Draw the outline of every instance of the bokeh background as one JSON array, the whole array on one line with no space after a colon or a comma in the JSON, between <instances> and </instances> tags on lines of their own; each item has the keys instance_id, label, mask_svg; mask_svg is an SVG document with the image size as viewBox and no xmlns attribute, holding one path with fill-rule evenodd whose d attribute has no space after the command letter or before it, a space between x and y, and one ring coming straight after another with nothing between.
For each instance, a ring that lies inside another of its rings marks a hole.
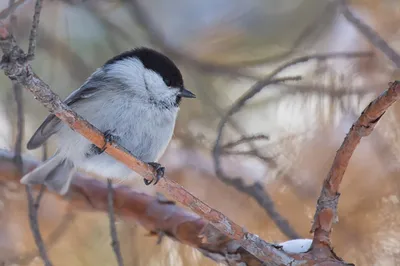
<instances>
[{"instance_id":1,"label":"bokeh background","mask_svg":"<svg viewBox=\"0 0 400 266\"><path fill-rule=\"evenodd\" d=\"M217 134L217 125L230 106L259 79L265 76L283 63L300 56L336 52L374 51L373 57L334 59L304 62L282 72L280 76L302 75L302 80L267 87L229 120L223 132L223 144L246 135L265 134L270 140L254 142L259 158L246 151L246 145L222 158L224 172L229 176L240 176L246 184L261 183L273 200L276 209L300 236L309 238L311 223L320 189L336 151L350 127L368 103L387 87L388 82L400 77L394 63L366 40L362 34L341 15L337 1L305 0L201 0L45 0L40 23L37 54L33 64L34 71L63 98L83 83L90 73L114 55L137 46L150 46L166 53L180 66L188 88L197 95L197 100L183 101L173 140L160 162L166 166L168 175L198 197L253 233L270 242L282 242L288 239L253 198L220 181L216 175L211 153ZM336 253L347 261L360 265L400 265L400 238L399 121L400 107L396 103L385 115L371 136L362 140L350 162L342 184L339 205L339 223L334 226L333 243ZM87 213L68 208L66 203L46 194L42 201L39 213L41 230L51 259L55 265L117 265L110 245L108 218L105 213ZM0 180L0 265L42 265L28 225L25 189L18 183ZM133 222L120 220L117 224L125 265L216 265L196 250L167 239L157 246L155 237L146 236L147 232ZM351 11L369 25L395 49L400 52L400 2L396 0L352 0L350 4ZM16 109L10 80L0 73L0 148L12 150L16 132ZM26 48L35 1L19 1L13 17L0 16L3 22L12 24L18 42ZM24 145L48 113L28 92L24 92L25 122ZM145 187L141 179L120 181L136 189L155 195L157 188ZM42 149L32 151L24 150L24 155L41 159ZM0 0L0 11L8 7L8 0ZM54 152L54 145L50 141L48 149Z\"/></svg>"}]
</instances>

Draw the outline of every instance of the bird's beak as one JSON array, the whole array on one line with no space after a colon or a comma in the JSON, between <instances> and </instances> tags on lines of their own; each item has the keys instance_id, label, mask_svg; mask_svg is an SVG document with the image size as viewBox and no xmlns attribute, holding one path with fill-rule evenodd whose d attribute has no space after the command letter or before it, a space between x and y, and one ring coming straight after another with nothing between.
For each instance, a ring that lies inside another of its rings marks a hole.
<instances>
[{"instance_id":1,"label":"bird's beak","mask_svg":"<svg viewBox=\"0 0 400 266\"><path fill-rule=\"evenodd\" d=\"M190 91L184 88L183 87L180 91L179 96L183 97L184 98L196 98L196 95Z\"/></svg>"}]
</instances>

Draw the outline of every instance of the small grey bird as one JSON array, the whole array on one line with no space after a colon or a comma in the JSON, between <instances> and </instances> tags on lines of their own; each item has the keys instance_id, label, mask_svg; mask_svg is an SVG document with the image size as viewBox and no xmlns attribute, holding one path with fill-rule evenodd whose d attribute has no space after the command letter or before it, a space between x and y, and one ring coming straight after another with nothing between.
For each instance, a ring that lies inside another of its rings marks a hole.
<instances>
[{"instance_id":1,"label":"small grey bird","mask_svg":"<svg viewBox=\"0 0 400 266\"><path fill-rule=\"evenodd\" d=\"M81 87L73 92L65 99L65 103L86 120L104 133L108 142L115 141L128 150L137 158L152 165L157 171L157 178L154 185L163 174L165 168L156 162L164 152L172 136L182 97L191 98L197 97L185 88L180 69L166 56L154 50L141 47L123 53L112 58L94 72ZM53 114L50 114L33 135L26 146L30 150L38 148L53 135L56 136L58 148L54 155L37 168L23 177L20 183L27 184L45 184L48 189L63 195L68 191L73 175L78 167L108 178L123 178L131 174L132 170L109 155L82 136L71 129ZM145 179L145 185L153 183Z\"/></svg>"}]
</instances>

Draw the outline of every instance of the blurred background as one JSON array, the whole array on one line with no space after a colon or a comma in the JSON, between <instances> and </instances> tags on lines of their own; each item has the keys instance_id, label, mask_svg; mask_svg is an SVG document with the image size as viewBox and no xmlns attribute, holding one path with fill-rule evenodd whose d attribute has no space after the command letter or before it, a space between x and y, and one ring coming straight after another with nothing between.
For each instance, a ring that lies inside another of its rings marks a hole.
<instances>
[{"instance_id":1,"label":"blurred background","mask_svg":"<svg viewBox=\"0 0 400 266\"><path fill-rule=\"evenodd\" d=\"M293 0L168 0L45 0L40 23L36 58L32 64L35 71L63 99L83 83L90 74L112 56L137 46L150 46L167 54L181 67L188 88L197 95L196 101L183 101L173 140L160 162L166 166L168 176L178 182L199 198L265 240L273 243L287 241L291 235L283 233L274 221L282 216L297 235L308 238L317 198L336 151L350 127L368 103L387 87L388 82L400 77L395 63L367 40L341 13L338 1ZM399 124L400 106L396 103L385 115L372 134L361 142L351 160L342 184L339 205L339 223L333 227L333 243L336 253L345 260L360 265L400 265L400 235ZM45 193L40 206L39 223L53 265L117 265L110 243L107 213L88 213L68 208L66 202ZM224 178L240 177L247 186L261 185L274 204L276 213L273 219L252 196L238 191L216 175L212 153L217 134L218 125L233 103L256 82L286 62L305 55L361 51L372 51L374 56L330 58L325 60L310 60L286 69L277 76L283 77L300 75L302 80L266 87L228 120L222 131L221 145L247 136L264 135L269 139L255 141L222 152L220 160ZM19 183L0 180L0 265L43 265L32 237L28 222L25 189ZM196 250L165 238L159 246L156 237L149 237L144 229L132 222L118 221L117 226L125 265L216 265ZM372 28L395 50L400 51L400 2L395 0L354 0L349 3L351 11ZM16 132L16 108L11 84L8 78L0 73L0 149L13 150ZM3 13L9 4L7 0L0 0L0 19L13 27L17 41L26 49L35 1L15 0L13 17ZM23 146L49 112L24 90L25 133ZM150 195L157 192L157 187L146 187L140 178L123 182ZM24 155L41 160L42 149L32 151L24 150ZM51 141L48 147L50 155L55 149Z\"/></svg>"}]
</instances>

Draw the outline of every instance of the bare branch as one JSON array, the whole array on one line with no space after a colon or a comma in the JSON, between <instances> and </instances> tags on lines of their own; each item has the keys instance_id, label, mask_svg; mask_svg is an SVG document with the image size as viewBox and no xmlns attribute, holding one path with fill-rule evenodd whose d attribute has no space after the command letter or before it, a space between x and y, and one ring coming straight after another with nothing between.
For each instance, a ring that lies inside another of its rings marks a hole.
<instances>
[{"instance_id":1,"label":"bare branch","mask_svg":"<svg viewBox=\"0 0 400 266\"><path fill-rule=\"evenodd\" d=\"M225 149L229 149L244 143L250 142L258 140L269 140L269 137L265 135L261 134L259 135L249 136L245 136L243 137L238 140L226 143L222 148Z\"/></svg>"},{"instance_id":2,"label":"bare branch","mask_svg":"<svg viewBox=\"0 0 400 266\"><path fill-rule=\"evenodd\" d=\"M40 188L39 192L34 203L36 210L38 210L40 205L40 202L44 194L45 188L46 188L44 184L42 184ZM47 144L44 144L42 147L43 150L42 161L46 161L47 159Z\"/></svg>"},{"instance_id":3,"label":"bare branch","mask_svg":"<svg viewBox=\"0 0 400 266\"><path fill-rule=\"evenodd\" d=\"M15 10L22 4L27 0L20 0L16 2L14 1L10 2L10 3L9 7L5 9L0 12L0 20L3 20L7 18L11 15L12 15Z\"/></svg>"},{"instance_id":4,"label":"bare branch","mask_svg":"<svg viewBox=\"0 0 400 266\"><path fill-rule=\"evenodd\" d=\"M245 93L234 102L231 107L226 114L221 120L218 127L218 134L216 142L215 147L219 146L220 141L221 137L222 131L229 117L240 110L244 106L246 102L257 94L262 91L262 89L269 85L278 83L282 81L286 81L285 79L279 80L277 79L273 80L274 77L284 70L297 64L306 62L312 60L321 60L343 58L349 58L369 56L373 54L370 52L341 52L337 53L319 54L314 55L310 55L297 58L286 63L282 65L276 69L263 79L257 82ZM293 77L292 80L299 79L299 77Z\"/></svg>"},{"instance_id":5,"label":"bare branch","mask_svg":"<svg viewBox=\"0 0 400 266\"><path fill-rule=\"evenodd\" d=\"M366 24L360 19L355 16L350 10L347 4L347 0L339 0L343 15L347 20L351 23L363 34L365 38L383 53L395 64L398 69L400 66L400 55L392 48L389 45L379 34Z\"/></svg>"},{"instance_id":6,"label":"bare branch","mask_svg":"<svg viewBox=\"0 0 400 266\"><path fill-rule=\"evenodd\" d=\"M168 201L136 191L126 186L119 185L114 187L114 211L120 217L129 221L136 220L141 226L154 233L160 232L174 240L193 247L199 250L208 257L218 262L230 265L241 265L240 263L250 266L273 265L328 265L322 263L328 263L333 266L346 264L338 258L333 256L323 257L314 257L311 253L287 254L278 247L266 242L252 234L246 234L246 238L238 241L224 234L211 223L197 215ZM86 211L100 211L107 212L108 206L108 189L105 183L82 174L76 172L71 185L71 192L68 199L56 194L52 194L63 200L67 200L69 207ZM14 154L0 149L0 180L11 181L19 181L21 174L15 171L16 167L12 159ZM24 174L30 171L40 164L36 161L24 158ZM47 190L46 193L53 193Z\"/></svg>"},{"instance_id":7,"label":"bare branch","mask_svg":"<svg viewBox=\"0 0 400 266\"><path fill-rule=\"evenodd\" d=\"M268 165L272 165L272 166L276 167L276 163L274 159L267 156L262 155L255 146L253 142L259 140L268 140L269 138L268 136L264 135L260 134L262 135L247 136L243 136L239 139L238 140L226 143L222 148L222 154L225 155L238 155L255 157L259 159ZM251 148L251 150L244 151L240 151L228 150L244 143L248 144Z\"/></svg>"},{"instance_id":8,"label":"bare branch","mask_svg":"<svg viewBox=\"0 0 400 266\"><path fill-rule=\"evenodd\" d=\"M76 218L75 217L74 213L70 210L61 218L61 221L53 231L49 234L48 238L44 241L48 250L52 246L57 243L57 242L64 234L67 230L70 225L72 220ZM36 249L25 254L16 256L8 259L4 262L6 264L3 266L22 265L29 265L29 264L32 260L38 256L38 253Z\"/></svg>"},{"instance_id":9,"label":"bare branch","mask_svg":"<svg viewBox=\"0 0 400 266\"><path fill-rule=\"evenodd\" d=\"M269 165L274 164L276 164L275 160L273 158L259 154L260 153L256 150L240 151L231 151L223 150L222 154L224 155L228 155L245 156L254 157L259 159L265 163Z\"/></svg>"},{"instance_id":10,"label":"bare branch","mask_svg":"<svg viewBox=\"0 0 400 266\"><path fill-rule=\"evenodd\" d=\"M28 185L25 186L26 190L28 204L29 220L30 227L34 237L35 242L39 250L40 255L45 265L46 266L52 266L52 264L47 254L43 240L41 236L39 227L38 222L38 216L37 218L38 209L35 207L34 202L35 201L32 195L31 187Z\"/></svg>"},{"instance_id":11,"label":"bare branch","mask_svg":"<svg viewBox=\"0 0 400 266\"><path fill-rule=\"evenodd\" d=\"M22 87L17 83L13 82L13 86L14 98L16 103L17 123L17 130L15 144L14 148L15 154L15 160L17 164L20 164L21 159L20 159L22 151L22 144L24 132L24 111L23 104L22 91Z\"/></svg>"},{"instance_id":12,"label":"bare branch","mask_svg":"<svg viewBox=\"0 0 400 266\"><path fill-rule=\"evenodd\" d=\"M331 250L330 241L330 235L333 223L337 222L337 208L339 196L339 187L348 164L351 157L362 137L368 136L372 132L374 128L386 111L394 102L400 98L400 82L396 81L391 83L389 88L368 105L364 110L359 118L352 126L341 146L337 152L329 173L324 181L321 193L317 203L317 209L314 218L313 225L311 231L314 232L313 249L329 254Z\"/></svg>"},{"instance_id":13,"label":"bare branch","mask_svg":"<svg viewBox=\"0 0 400 266\"><path fill-rule=\"evenodd\" d=\"M280 215L276 210L273 201L268 193L263 189L262 185L258 182L251 186L247 186L240 177L233 178L226 176L222 170L220 163L221 150L220 143L222 135L222 131L229 117L243 106L246 102L250 98L260 91L266 86L272 84L276 84L288 80L298 80L300 77L287 77L289 78L273 79L268 79L257 82L250 90L252 94L247 94L246 97L242 97L237 101L232 106L226 115L221 120L219 124L219 129L217 139L214 146L213 153L214 164L218 178L226 184L232 186L241 192L253 197L258 203L267 213L282 232L289 238L300 238L300 236L292 229L287 220Z\"/></svg>"},{"instance_id":14,"label":"bare branch","mask_svg":"<svg viewBox=\"0 0 400 266\"><path fill-rule=\"evenodd\" d=\"M35 52L36 46L37 33L37 29L39 24L40 19L40 15L42 7L42 1L44 0L36 0L33 19L32 26L29 38L29 43L27 56L27 60L33 60Z\"/></svg>"},{"instance_id":15,"label":"bare branch","mask_svg":"<svg viewBox=\"0 0 400 266\"><path fill-rule=\"evenodd\" d=\"M36 244L39 250L40 255L44 262L46 266L50 266L52 265L48 257L39 229L37 217L37 214L39 206L39 202L43 193L42 190L37 199L34 200L29 186L26 186L27 199L28 203L29 221L34 238ZM22 156L21 158L23 136L24 132L24 113L23 108L22 87L18 83L14 83L13 88L16 103L17 107L17 134L15 146L15 153L14 160L19 170L22 171L23 167Z\"/></svg>"},{"instance_id":16,"label":"bare branch","mask_svg":"<svg viewBox=\"0 0 400 266\"><path fill-rule=\"evenodd\" d=\"M315 60L319 61L331 59L348 59L366 57L370 57L374 55L374 53L370 51L363 51L359 52L335 52L323 54L308 55L296 58L282 65L276 69L263 79L271 79L287 68L294 66L298 64L307 62L311 60Z\"/></svg>"},{"instance_id":17,"label":"bare branch","mask_svg":"<svg viewBox=\"0 0 400 266\"><path fill-rule=\"evenodd\" d=\"M120 249L120 245L118 240L118 236L115 224L114 209L114 201L112 181L111 179L107 179L108 188L108 212L110 227L110 231L111 241L112 239L111 245L115 254L117 261L119 266L123 266L123 260Z\"/></svg>"},{"instance_id":18,"label":"bare branch","mask_svg":"<svg viewBox=\"0 0 400 266\"><path fill-rule=\"evenodd\" d=\"M52 265L48 257L39 229L37 218L37 209L38 211L40 197L35 201L32 196L29 186L26 186L26 191L27 195L29 216L29 221L34 238L36 244L39 250L40 255L44 262L46 266L50 266ZM18 83L14 83L13 89L17 106L17 134L15 146L15 153L14 160L20 172L23 167L22 157L21 156L23 135L24 129L24 115L23 110L22 91L22 87Z\"/></svg>"},{"instance_id":19,"label":"bare branch","mask_svg":"<svg viewBox=\"0 0 400 266\"><path fill-rule=\"evenodd\" d=\"M292 66L312 60L321 60L343 58L354 58L367 56L371 56L372 52L340 52L336 53L332 53L303 56L292 60L280 66L264 78L255 83L251 88L235 101L225 115L222 117L217 130L217 137L214 145L213 152L214 164L216 171L216 173L220 180L229 185L230 185L254 198L265 210L269 214L276 215L271 218L284 234L290 238L299 238L299 235L291 228L289 224L275 209L272 200L265 190L263 190L261 184L257 182L252 186L247 187L239 177L232 178L225 175L221 167L220 157L225 151L221 151L222 133L231 116L240 110L246 103L249 100L261 91L268 85L277 83L282 80L274 79L280 72ZM273 162L273 160L268 160L265 162ZM256 150L258 156L260 159L260 155Z\"/></svg>"}]
</instances>

